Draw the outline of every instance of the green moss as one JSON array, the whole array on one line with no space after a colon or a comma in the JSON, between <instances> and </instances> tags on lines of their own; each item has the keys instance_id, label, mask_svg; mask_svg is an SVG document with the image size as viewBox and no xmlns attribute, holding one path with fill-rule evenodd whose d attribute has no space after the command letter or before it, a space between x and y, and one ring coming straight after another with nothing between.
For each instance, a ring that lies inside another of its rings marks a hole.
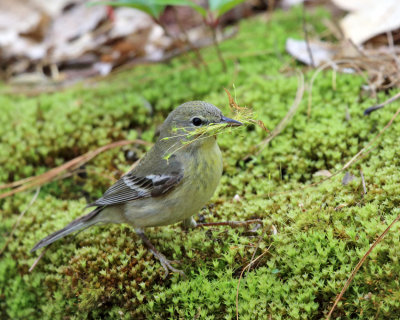
<instances>
[{"instance_id":1,"label":"green moss","mask_svg":"<svg viewBox=\"0 0 400 320\"><path fill-rule=\"evenodd\" d=\"M317 187L303 187L322 179L312 175L319 170L337 171L369 142L390 119L400 103L394 103L368 117L361 116L363 109L375 103L373 99L360 100L359 93L364 78L353 75L337 74L336 91L332 86L332 72L320 73L314 84L311 116L307 118L307 104L305 98L292 121L259 155L243 160L266 135L261 129L253 126L218 137L224 156L224 174L211 206L201 211L207 221L239 220L262 218L267 232L224 229L183 231L179 225L150 229L147 233L152 242L169 258L179 260L188 277L185 281L174 274L164 281L162 267L143 246L131 227L117 225L96 227L53 244L31 274L27 271L38 255L29 253L35 242L81 215L87 199L96 198L136 160L125 158L126 151L133 151L139 159L147 149L137 145L109 151L97 157L85 166L85 175L47 184L36 201L23 218L0 261L0 319L79 319L86 318L133 319L231 319L235 317L236 288L241 271L249 263L261 235L261 241L256 257L269 247L269 251L242 280L239 292L239 316L245 319L322 319L353 268L375 239L399 213L400 194L398 145L400 141L400 127L394 124L380 139L375 149L349 170L357 178L346 186L341 185L342 174ZM286 37L301 37L301 10L295 9L289 12L277 12L271 21L259 18L242 22L237 36L221 44L230 69L224 74L212 47L202 50L210 66L210 73L196 69L184 58L177 58L166 64L137 67L90 86L81 85L61 92L33 97L0 95L0 179L2 183L43 172L76 156L112 141L139 138L151 141L157 127L174 107L188 100L204 100L218 105L229 116L229 108L223 88L235 89L239 104L250 106L271 130L285 116L294 99L298 84L292 69L301 67L284 52ZM400 257L398 227L394 227L360 270L335 312L335 319L396 319L400 311L399 261ZM19 214L29 203L34 191L29 191L0 201L0 249ZM308 17L317 32L322 30L321 18L327 14L318 11ZM368 192L363 196L359 168L363 171ZM314 73L312 69L304 75L309 81ZM272 225L277 229L277 235L269 232ZM237 193L241 201L232 200ZM352 120L346 120L347 109Z\"/></svg>"}]
</instances>

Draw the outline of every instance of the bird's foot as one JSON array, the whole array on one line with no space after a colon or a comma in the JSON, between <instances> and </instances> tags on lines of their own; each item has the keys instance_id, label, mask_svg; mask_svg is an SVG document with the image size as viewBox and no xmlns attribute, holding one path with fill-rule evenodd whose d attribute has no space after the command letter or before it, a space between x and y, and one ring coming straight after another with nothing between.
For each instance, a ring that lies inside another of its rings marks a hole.
<instances>
[{"instance_id":1,"label":"bird's foot","mask_svg":"<svg viewBox=\"0 0 400 320\"><path fill-rule=\"evenodd\" d=\"M170 264L174 264L179 263L179 262L175 260L168 260L163 254L158 251L146 236L142 230L140 229L136 229L136 232L141 238L146 247L150 250L156 259L158 259L165 271L164 278L165 279L169 275L169 271L177 273L184 277L186 277L185 273L181 270L175 268Z\"/></svg>"},{"instance_id":2,"label":"bird's foot","mask_svg":"<svg viewBox=\"0 0 400 320\"><path fill-rule=\"evenodd\" d=\"M152 249L151 252L153 253L154 257L158 259L165 271L164 277L162 278L166 279L169 274L169 271L180 274L181 276L186 277L185 273L181 270L173 267L171 264L178 264L179 262L180 261L173 260L169 260L161 253L157 251L155 253Z\"/></svg>"}]
</instances>

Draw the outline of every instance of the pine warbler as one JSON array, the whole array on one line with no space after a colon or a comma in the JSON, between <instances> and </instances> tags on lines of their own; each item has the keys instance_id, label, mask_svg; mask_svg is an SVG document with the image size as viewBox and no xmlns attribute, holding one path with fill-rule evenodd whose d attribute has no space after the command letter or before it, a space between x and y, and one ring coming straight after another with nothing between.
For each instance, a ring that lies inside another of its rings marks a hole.
<instances>
[{"instance_id":1,"label":"pine warbler","mask_svg":"<svg viewBox=\"0 0 400 320\"><path fill-rule=\"evenodd\" d=\"M192 216L202 208L214 193L222 174L222 156L216 140L215 134L191 135L196 129L217 124L226 124L226 127L243 125L242 123L224 116L218 108L211 104L200 101L191 101L183 104L170 113L161 128L159 138L151 150L142 158L137 166L108 189L101 198L87 206L96 208L93 211L73 221L64 228L48 236L37 243L32 250L33 251L48 245L61 238L75 231L80 230L99 223L125 223L131 225L147 247L160 262L165 270L165 277L169 271L184 273L173 267L168 259L154 247L144 233L142 228L168 225L183 221L184 225L194 227L198 226Z\"/></svg>"}]
</instances>

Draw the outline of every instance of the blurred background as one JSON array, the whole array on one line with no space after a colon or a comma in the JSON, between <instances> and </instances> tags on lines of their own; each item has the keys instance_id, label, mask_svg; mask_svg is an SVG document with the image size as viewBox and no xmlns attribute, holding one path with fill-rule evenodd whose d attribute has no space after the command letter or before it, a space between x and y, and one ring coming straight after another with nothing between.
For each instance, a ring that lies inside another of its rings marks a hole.
<instances>
[{"instance_id":1,"label":"blurred background","mask_svg":"<svg viewBox=\"0 0 400 320\"><path fill-rule=\"evenodd\" d=\"M107 75L114 70L140 63L167 61L173 57L189 51L194 52L193 64L207 66L198 49L233 36L237 30L233 27L224 29L228 26L235 26L239 20L260 13L282 8L287 10L292 6L302 4L304 0L278 0L218 1L140 0L134 1L124 0L108 3L80 0L55 0L50 2L43 0L2 0L0 4L0 78L15 84L43 85L71 83L84 78ZM315 67L325 62L340 59L348 59L347 64L353 63L363 70L367 69L373 79L373 85L388 88L396 83L399 63L397 44L400 38L399 6L395 0L387 0L379 2L368 0L339 0L325 1L305 1L307 8L323 6L332 13L331 18L323 21L327 29L321 34L310 34L303 42L288 38L287 51L300 61ZM381 64L376 59L382 55L390 60L390 64ZM305 33L309 28L305 20L303 27Z\"/></svg>"},{"instance_id":2,"label":"blurred background","mask_svg":"<svg viewBox=\"0 0 400 320\"><path fill-rule=\"evenodd\" d=\"M322 319L400 319L400 235L396 221L400 221L400 127L396 119L400 113L400 0L122 0L107 2L71 0L0 0L0 319ZM131 227L124 225L95 226L80 234L61 240L42 252L29 253L36 242L85 213L83 209L139 161L155 142L158 128L172 109L190 100L203 100L218 106L226 116L236 117L234 103L252 113L255 122L217 137L223 156L223 175L215 195L194 219L203 222L262 219L265 227L255 230L213 228L184 231L179 224L148 230L147 236L169 259L178 260L188 278L182 279L175 273L164 279L162 267L145 248ZM347 289L336 306L333 302L343 288ZM361 259L364 263L357 274L351 274ZM344 284L355 275L348 288ZM261 120L270 131L262 130Z\"/></svg>"}]
</instances>

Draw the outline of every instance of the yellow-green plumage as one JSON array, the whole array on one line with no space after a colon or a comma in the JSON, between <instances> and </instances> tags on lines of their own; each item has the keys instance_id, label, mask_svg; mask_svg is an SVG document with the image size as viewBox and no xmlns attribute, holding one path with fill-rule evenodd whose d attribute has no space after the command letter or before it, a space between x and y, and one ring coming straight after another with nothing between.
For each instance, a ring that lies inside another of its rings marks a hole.
<instances>
[{"instance_id":1,"label":"yellow-green plumage","mask_svg":"<svg viewBox=\"0 0 400 320\"><path fill-rule=\"evenodd\" d=\"M181 105L170 114L162 125L159 138L153 147L132 171L123 177L107 190L101 198L89 205L97 207L92 212L72 222L63 229L56 232L37 243L33 250L47 245L73 232L98 223L126 223L133 226L146 244L166 269L175 270L169 265L168 260L155 249L144 235L142 229L148 227L167 225L182 221L187 225L196 225L192 217L203 207L213 194L217 187L222 174L222 157L215 135L203 135L199 138L194 134L198 128L217 124L240 125L237 121L224 117L219 109L213 105L202 101L193 101Z\"/></svg>"}]
</instances>

